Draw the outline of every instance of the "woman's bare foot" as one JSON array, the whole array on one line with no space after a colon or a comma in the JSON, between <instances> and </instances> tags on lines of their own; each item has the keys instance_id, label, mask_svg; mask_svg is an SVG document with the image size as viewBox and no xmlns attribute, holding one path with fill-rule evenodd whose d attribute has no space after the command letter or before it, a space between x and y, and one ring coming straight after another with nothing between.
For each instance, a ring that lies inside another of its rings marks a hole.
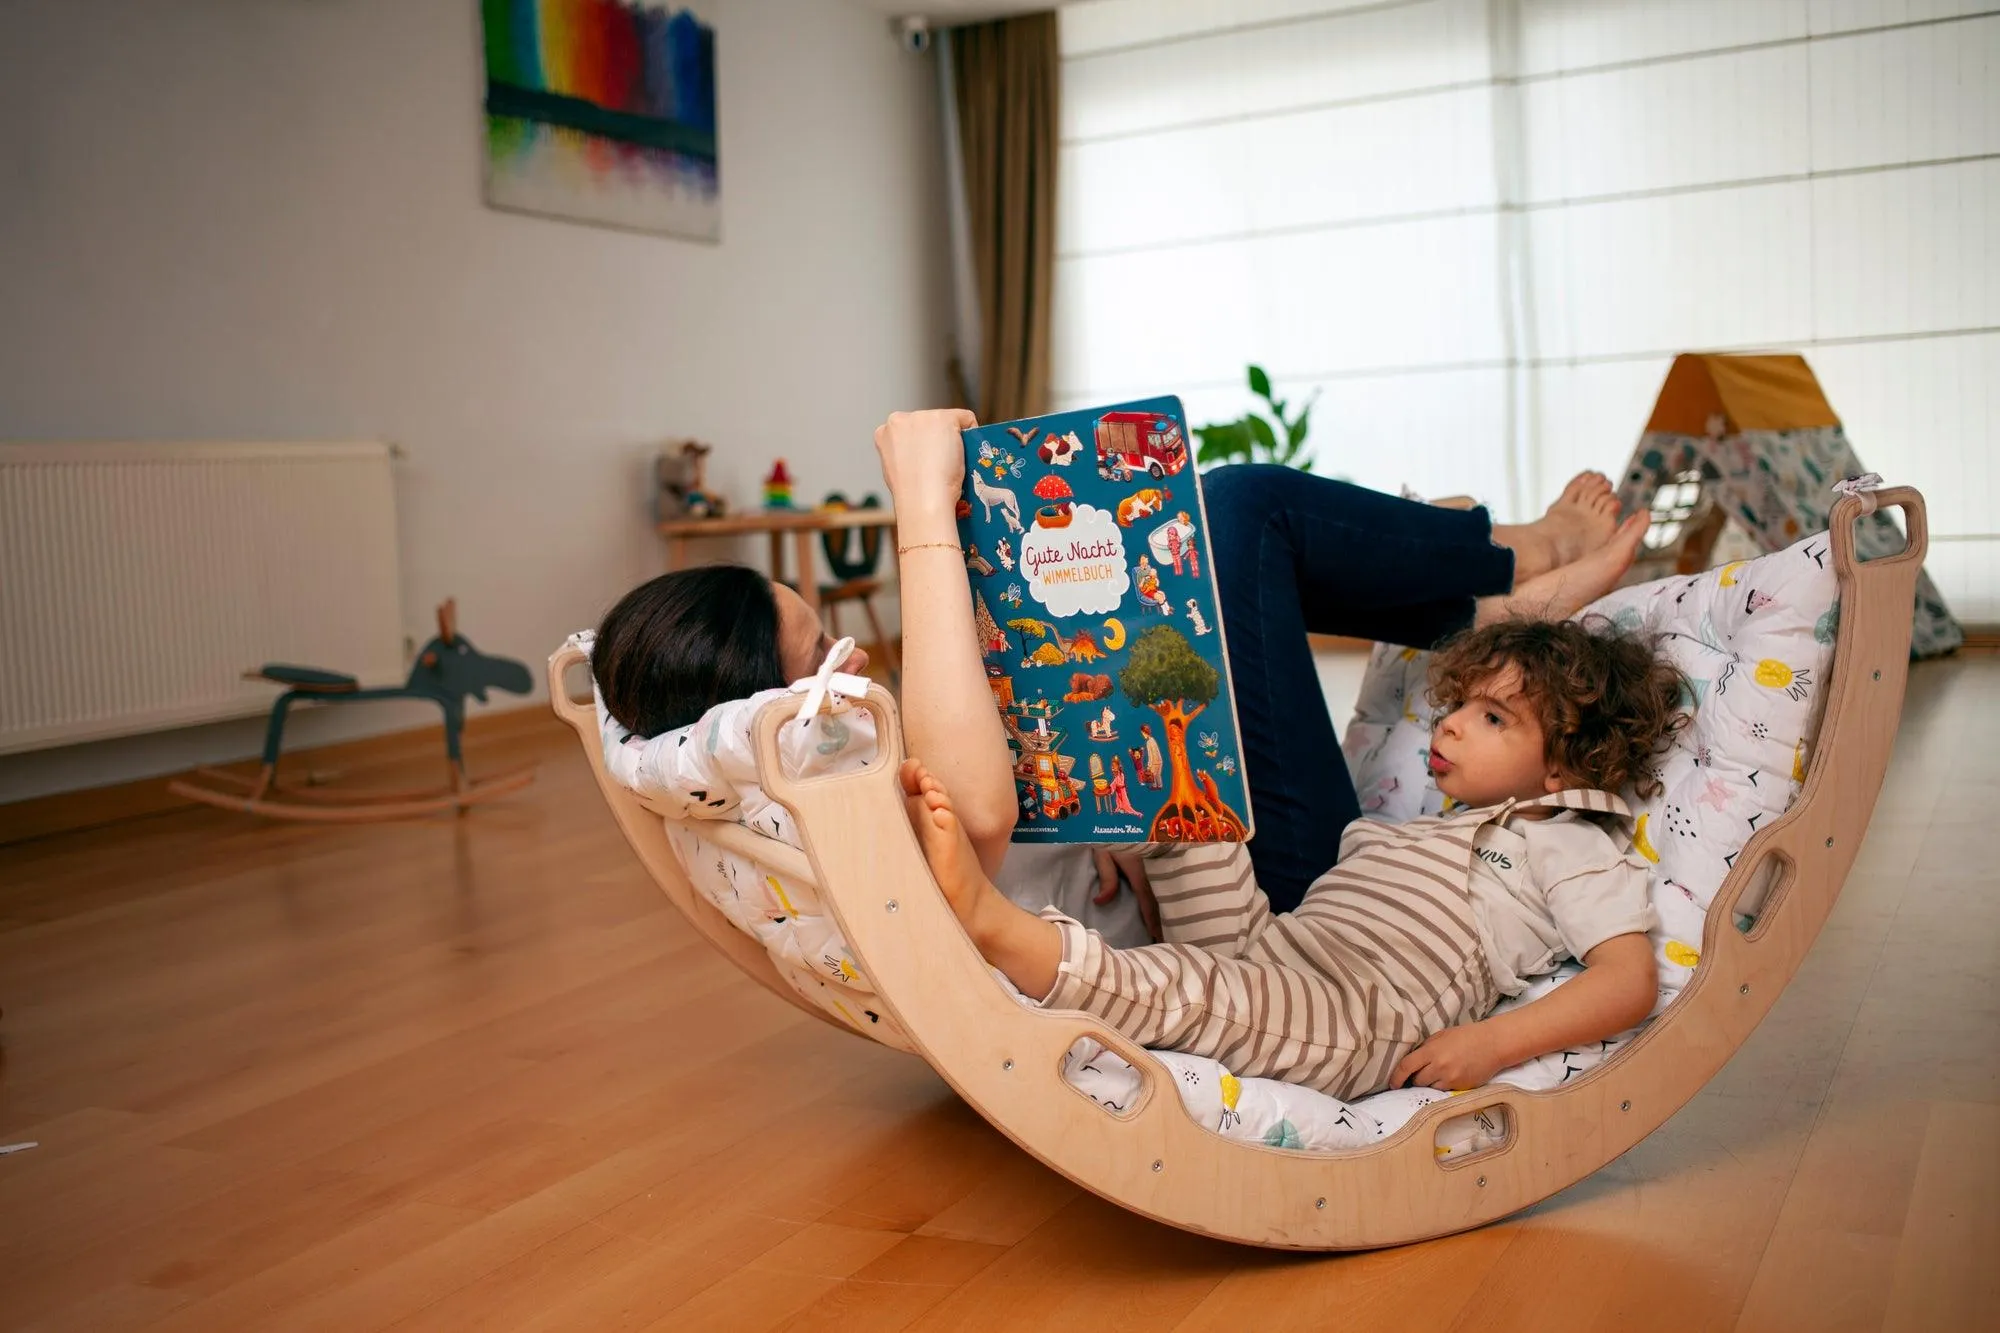
<instances>
[{"instance_id":1,"label":"woman's bare foot","mask_svg":"<svg viewBox=\"0 0 2000 1333\"><path fill-rule=\"evenodd\" d=\"M1510 595L1479 599L1473 624L1480 626L1513 616L1545 620L1565 620L1617 587L1632 564L1649 524L1650 516L1642 510L1614 527L1609 540L1579 559L1516 584Z\"/></svg>"},{"instance_id":2,"label":"woman's bare foot","mask_svg":"<svg viewBox=\"0 0 2000 1333\"><path fill-rule=\"evenodd\" d=\"M969 933L985 893L997 891L983 872L975 852L953 808L949 793L918 759L906 759L899 774L911 823L925 858L949 905Z\"/></svg>"},{"instance_id":3,"label":"woman's bare foot","mask_svg":"<svg viewBox=\"0 0 2000 1333\"><path fill-rule=\"evenodd\" d=\"M1492 540L1515 551L1517 588L1526 581L1581 560L1610 541L1618 523L1619 506L1609 478L1598 472L1583 472L1574 476L1540 519L1526 525L1496 525Z\"/></svg>"}]
</instances>

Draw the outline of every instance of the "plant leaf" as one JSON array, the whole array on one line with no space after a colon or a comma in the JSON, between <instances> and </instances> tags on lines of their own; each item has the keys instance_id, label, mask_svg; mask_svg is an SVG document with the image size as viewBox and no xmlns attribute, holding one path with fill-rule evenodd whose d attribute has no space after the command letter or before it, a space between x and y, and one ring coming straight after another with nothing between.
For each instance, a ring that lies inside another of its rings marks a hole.
<instances>
[{"instance_id":1,"label":"plant leaf","mask_svg":"<svg viewBox=\"0 0 2000 1333\"><path fill-rule=\"evenodd\" d=\"M1275 458L1277 453L1277 445L1275 433L1270 423L1260 416L1252 415L1244 418L1244 423L1256 444L1261 446L1266 453Z\"/></svg>"},{"instance_id":2,"label":"plant leaf","mask_svg":"<svg viewBox=\"0 0 2000 1333\"><path fill-rule=\"evenodd\" d=\"M1251 452L1250 434L1243 419L1194 428L1199 440L1196 462L1205 464L1231 461L1248 457Z\"/></svg>"},{"instance_id":3,"label":"plant leaf","mask_svg":"<svg viewBox=\"0 0 2000 1333\"><path fill-rule=\"evenodd\" d=\"M1262 367L1253 364L1248 367L1248 380L1251 391L1270 402L1271 396L1271 385L1268 375Z\"/></svg>"},{"instance_id":4,"label":"plant leaf","mask_svg":"<svg viewBox=\"0 0 2000 1333\"><path fill-rule=\"evenodd\" d=\"M1310 402L1301 412L1298 418L1290 424L1288 431L1289 444L1294 448L1302 444L1307 435L1311 410Z\"/></svg>"}]
</instances>

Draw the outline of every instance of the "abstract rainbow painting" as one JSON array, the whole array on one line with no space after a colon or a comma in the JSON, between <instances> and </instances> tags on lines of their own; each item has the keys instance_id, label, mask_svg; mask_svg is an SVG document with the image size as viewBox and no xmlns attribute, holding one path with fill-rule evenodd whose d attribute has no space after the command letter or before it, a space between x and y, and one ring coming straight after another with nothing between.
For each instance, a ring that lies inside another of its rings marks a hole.
<instances>
[{"instance_id":1,"label":"abstract rainbow painting","mask_svg":"<svg viewBox=\"0 0 2000 1333\"><path fill-rule=\"evenodd\" d=\"M714 31L688 10L674 11L621 0L482 0L486 76L486 201L495 208L711 241L720 240L720 205L716 126Z\"/></svg>"}]
</instances>

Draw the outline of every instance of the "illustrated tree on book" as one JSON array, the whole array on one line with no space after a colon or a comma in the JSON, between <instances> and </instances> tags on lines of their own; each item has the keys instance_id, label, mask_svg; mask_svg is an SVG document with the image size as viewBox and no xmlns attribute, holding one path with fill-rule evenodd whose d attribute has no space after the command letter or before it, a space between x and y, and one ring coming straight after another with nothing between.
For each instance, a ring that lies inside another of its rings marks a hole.
<instances>
[{"instance_id":1,"label":"illustrated tree on book","mask_svg":"<svg viewBox=\"0 0 2000 1333\"><path fill-rule=\"evenodd\" d=\"M1166 732L1172 778L1167 798L1154 820L1149 836L1155 841L1242 841L1248 831L1240 817L1223 801L1211 776L1194 773L1187 754L1187 727L1217 697L1221 682L1217 668L1199 656L1179 630L1159 625L1134 638L1127 666L1118 674L1118 684L1133 705L1150 708L1160 716Z\"/></svg>"},{"instance_id":2,"label":"illustrated tree on book","mask_svg":"<svg viewBox=\"0 0 2000 1333\"><path fill-rule=\"evenodd\" d=\"M1008 639L997 623L981 593L975 590L975 627L983 656L1003 651L1008 647Z\"/></svg>"}]
</instances>

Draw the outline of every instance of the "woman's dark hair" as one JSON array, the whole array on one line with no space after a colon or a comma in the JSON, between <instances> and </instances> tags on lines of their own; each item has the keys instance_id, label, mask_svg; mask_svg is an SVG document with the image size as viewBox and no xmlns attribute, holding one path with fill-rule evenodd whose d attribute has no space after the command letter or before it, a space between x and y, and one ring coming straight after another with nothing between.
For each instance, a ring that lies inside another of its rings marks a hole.
<instances>
[{"instance_id":1,"label":"woman's dark hair","mask_svg":"<svg viewBox=\"0 0 2000 1333\"><path fill-rule=\"evenodd\" d=\"M1650 761L1690 719L1683 702L1692 696L1682 672L1658 653L1652 640L1619 631L1604 617L1591 617L1586 623L1510 619L1459 634L1439 647L1431 662L1429 696L1433 706L1448 711L1458 707L1486 681L1511 665L1519 670L1522 691L1537 714L1544 733L1546 758L1580 786L1614 792L1629 782L1642 799L1662 790Z\"/></svg>"},{"instance_id":2,"label":"woman's dark hair","mask_svg":"<svg viewBox=\"0 0 2000 1333\"><path fill-rule=\"evenodd\" d=\"M694 722L715 704L786 684L779 646L779 615L771 586L762 574L745 566L715 564L661 575L627 593L602 619L592 653L592 672L609 714L635 735L649 738Z\"/></svg>"}]
</instances>

